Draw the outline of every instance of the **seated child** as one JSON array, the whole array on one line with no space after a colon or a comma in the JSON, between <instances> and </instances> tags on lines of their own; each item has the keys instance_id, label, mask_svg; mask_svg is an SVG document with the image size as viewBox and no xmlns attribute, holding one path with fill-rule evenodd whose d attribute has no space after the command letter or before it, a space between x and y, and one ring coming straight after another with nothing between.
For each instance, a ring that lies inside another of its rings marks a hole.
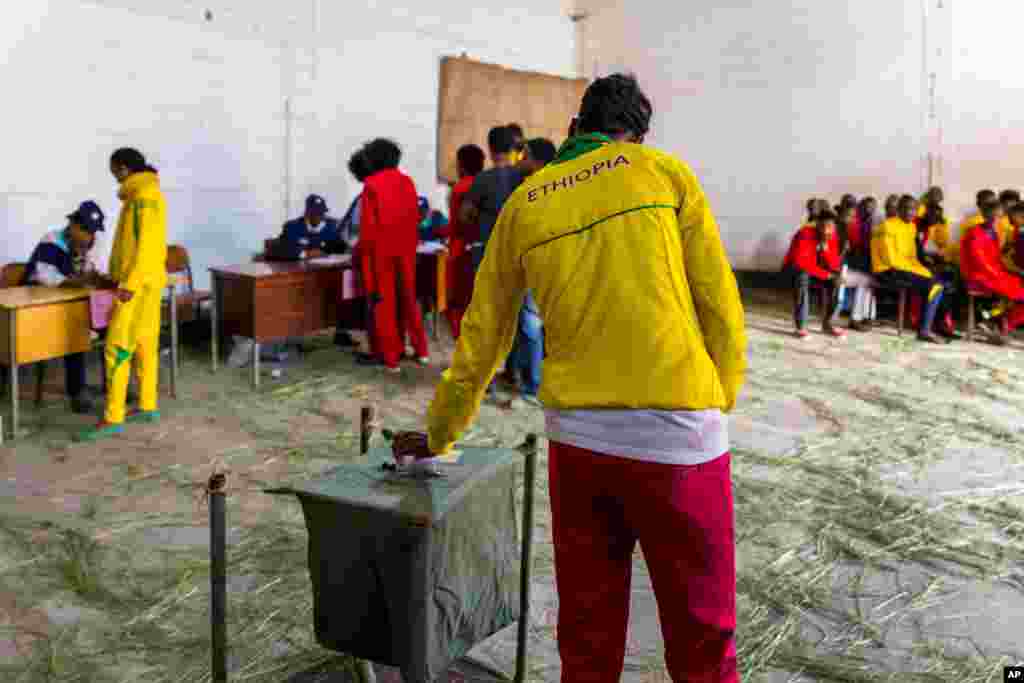
<instances>
[{"instance_id":1,"label":"seated child","mask_svg":"<svg viewBox=\"0 0 1024 683\"><path fill-rule=\"evenodd\" d=\"M841 264L839 241L835 223L836 217L832 211L818 209L815 213L815 223L802 226L794 237L782 267L793 273L795 290L794 319L797 337L804 338L808 336L805 326L809 311L811 284L821 285L827 302L822 331L835 337L841 337L845 334L834 326L838 313L838 282L840 278Z\"/></svg>"},{"instance_id":2,"label":"seated child","mask_svg":"<svg viewBox=\"0 0 1024 683\"><path fill-rule=\"evenodd\" d=\"M985 291L1014 303L999 321L1004 331L1011 331L1024 324L1024 293L1024 281L1018 274L1008 271L1003 264L996 225L1003 217L1002 206L996 199L989 199L979 207L983 222L970 228L964 236L961 245L961 272L968 289L975 291ZM1011 208L1011 220L1016 225L1024 224L1024 206L1018 203ZM994 324L982 323L982 327L988 332L993 342L1002 343L1002 338Z\"/></svg>"},{"instance_id":3,"label":"seated child","mask_svg":"<svg viewBox=\"0 0 1024 683\"><path fill-rule=\"evenodd\" d=\"M871 244L871 261L876 280L881 286L891 289L905 289L921 294L926 302L918 332L918 340L931 343L941 343L940 339L932 333L931 329L943 298L943 286L919 260L917 252L917 229L913 222L917 209L917 201L913 196L905 195L898 201L898 216L887 219L873 232ZM890 207L887 199L887 212Z\"/></svg>"}]
</instances>

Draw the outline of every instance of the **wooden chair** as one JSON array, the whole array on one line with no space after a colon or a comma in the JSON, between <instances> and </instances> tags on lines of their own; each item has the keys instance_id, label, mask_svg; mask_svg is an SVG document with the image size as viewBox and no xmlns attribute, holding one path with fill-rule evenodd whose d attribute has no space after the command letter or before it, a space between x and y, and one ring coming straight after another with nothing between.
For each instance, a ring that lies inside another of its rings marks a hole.
<instances>
[{"instance_id":1,"label":"wooden chair","mask_svg":"<svg viewBox=\"0 0 1024 683\"><path fill-rule=\"evenodd\" d=\"M904 328L904 323L907 311L907 297L908 291L906 288L890 289L876 285L873 289L877 298L878 291L887 291L896 293L898 297L897 328L897 332L898 336L902 336Z\"/></svg>"},{"instance_id":2,"label":"wooden chair","mask_svg":"<svg viewBox=\"0 0 1024 683\"><path fill-rule=\"evenodd\" d=\"M211 300L211 291L195 290L188 252L182 245L168 245L167 269L168 275L177 275L177 285L185 285L185 293L177 294L178 322L190 322L198 319L202 304Z\"/></svg>"}]
</instances>

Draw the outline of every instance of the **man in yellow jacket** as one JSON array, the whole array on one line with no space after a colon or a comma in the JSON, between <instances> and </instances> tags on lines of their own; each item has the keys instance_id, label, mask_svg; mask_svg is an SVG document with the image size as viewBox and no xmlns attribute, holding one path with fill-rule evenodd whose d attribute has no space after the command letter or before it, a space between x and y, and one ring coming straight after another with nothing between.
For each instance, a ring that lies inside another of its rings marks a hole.
<instances>
[{"instance_id":1,"label":"man in yellow jacket","mask_svg":"<svg viewBox=\"0 0 1024 683\"><path fill-rule=\"evenodd\" d=\"M98 426L81 435L80 440L90 441L120 433L126 420L134 422L153 422L159 419L157 402L159 370L159 341L162 294L167 282L166 263L167 255L166 202L160 188L157 172L136 149L118 149L111 157L110 170L120 184L119 196L122 206L110 260L110 278L116 288L116 300L107 334L105 355L108 389L105 414ZM126 398L132 365L138 374L140 389L138 410L126 415Z\"/></svg>"},{"instance_id":2,"label":"man in yellow jacket","mask_svg":"<svg viewBox=\"0 0 1024 683\"><path fill-rule=\"evenodd\" d=\"M926 301L918 333L918 340L934 343L942 343L941 339L932 333L932 326L943 297L943 286L918 259L917 230L913 220L917 212L917 201L912 195L904 195L898 202L898 216L889 218L874 230L871 240L871 260L876 279L881 286L890 289L907 289L921 294Z\"/></svg>"},{"instance_id":3,"label":"man in yellow jacket","mask_svg":"<svg viewBox=\"0 0 1024 683\"><path fill-rule=\"evenodd\" d=\"M692 170L677 158L642 145L653 110L634 78L616 74L593 82L585 93L574 132L553 162L523 182L504 205L476 279L451 368L444 373L428 414L428 434L413 452L424 459L447 452L477 414L487 386L510 350L525 290L532 292L547 334L541 394L550 442L549 471L559 608L558 631L563 681L618 682L624 662L632 556L639 541L653 580L666 646L666 661L674 681L738 682L734 637L736 614L733 508L726 414L734 407L744 379L746 356L744 316L738 288L707 200Z\"/></svg>"}]
</instances>

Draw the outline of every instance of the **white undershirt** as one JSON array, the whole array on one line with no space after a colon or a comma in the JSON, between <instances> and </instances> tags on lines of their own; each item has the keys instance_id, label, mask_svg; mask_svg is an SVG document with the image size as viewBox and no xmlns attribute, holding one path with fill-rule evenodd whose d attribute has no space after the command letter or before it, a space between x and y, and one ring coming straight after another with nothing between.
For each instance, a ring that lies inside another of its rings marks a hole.
<instances>
[{"instance_id":1,"label":"white undershirt","mask_svg":"<svg viewBox=\"0 0 1024 683\"><path fill-rule=\"evenodd\" d=\"M598 409L578 410L561 410L549 409L545 411L547 436L550 440L609 455L663 464L694 465L708 462L724 454L729 450L727 417L718 409L690 411Z\"/></svg>"}]
</instances>

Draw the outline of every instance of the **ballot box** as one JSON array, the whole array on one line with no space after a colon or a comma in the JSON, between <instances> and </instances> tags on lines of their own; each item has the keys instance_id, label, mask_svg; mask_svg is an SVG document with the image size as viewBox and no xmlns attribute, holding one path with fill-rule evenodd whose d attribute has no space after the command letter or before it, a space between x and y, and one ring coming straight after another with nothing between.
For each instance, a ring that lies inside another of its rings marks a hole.
<instances>
[{"instance_id":1,"label":"ballot box","mask_svg":"<svg viewBox=\"0 0 1024 683\"><path fill-rule=\"evenodd\" d=\"M308 529L308 561L312 582L316 639L325 648L400 669L405 683L427 683L441 678L453 662L483 640L516 621L520 615L521 556L530 549L520 545L519 517L515 498L517 475L525 457L516 450L466 447L458 450L458 461L439 464L441 478L414 477L382 467L394 462L389 449L375 449L357 463L339 466L318 477L283 491L299 497Z\"/></svg>"}]
</instances>

